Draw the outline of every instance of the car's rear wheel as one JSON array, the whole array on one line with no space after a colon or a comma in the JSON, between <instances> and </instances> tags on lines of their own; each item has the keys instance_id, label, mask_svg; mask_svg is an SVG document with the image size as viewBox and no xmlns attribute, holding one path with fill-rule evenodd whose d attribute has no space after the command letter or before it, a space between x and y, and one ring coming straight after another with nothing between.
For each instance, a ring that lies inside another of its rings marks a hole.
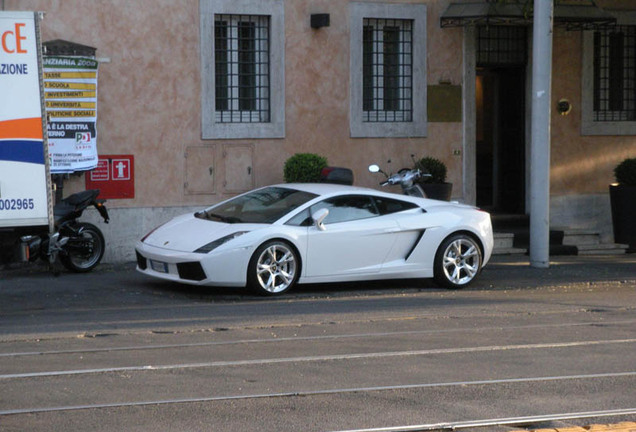
<instances>
[{"instance_id":1,"label":"car's rear wheel","mask_svg":"<svg viewBox=\"0 0 636 432\"><path fill-rule=\"evenodd\" d=\"M251 259L248 268L247 283L249 288L254 290L261 295L279 295L291 289L295 284L299 277L300 265L298 254L290 244L279 240L275 240L264 243L256 250Z\"/></svg>"},{"instance_id":2,"label":"car's rear wheel","mask_svg":"<svg viewBox=\"0 0 636 432\"><path fill-rule=\"evenodd\" d=\"M482 255L481 250L476 240L470 235L463 233L459 233L451 236L442 242L435 256L434 269L434 276L435 280L438 284L448 288L457 289L462 288L470 284L480 272L482 261Z\"/></svg>"}]
</instances>

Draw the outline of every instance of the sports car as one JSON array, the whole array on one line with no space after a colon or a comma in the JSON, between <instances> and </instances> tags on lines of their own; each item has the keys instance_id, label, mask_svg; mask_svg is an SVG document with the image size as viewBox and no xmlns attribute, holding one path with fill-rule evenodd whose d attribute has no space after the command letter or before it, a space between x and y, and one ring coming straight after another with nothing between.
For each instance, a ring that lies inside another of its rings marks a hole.
<instances>
[{"instance_id":1,"label":"sports car","mask_svg":"<svg viewBox=\"0 0 636 432\"><path fill-rule=\"evenodd\" d=\"M137 270L150 276L187 284L234 287L248 286L263 295L280 295L298 284L408 278L434 278L439 285L450 288L462 288L473 281L490 258L494 246L490 215L472 206L390 193L359 187L321 183L309 184L282 184L260 188L232 198L192 214L182 215L156 228L136 243Z\"/></svg>"}]
</instances>

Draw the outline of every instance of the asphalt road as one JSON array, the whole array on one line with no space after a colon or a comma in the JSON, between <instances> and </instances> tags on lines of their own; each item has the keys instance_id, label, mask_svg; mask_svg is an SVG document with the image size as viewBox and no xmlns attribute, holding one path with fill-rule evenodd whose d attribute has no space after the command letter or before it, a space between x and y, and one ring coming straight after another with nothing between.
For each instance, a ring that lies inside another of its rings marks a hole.
<instances>
[{"instance_id":1,"label":"asphalt road","mask_svg":"<svg viewBox=\"0 0 636 432\"><path fill-rule=\"evenodd\" d=\"M636 255L615 258L557 257L549 270L530 269L523 258L497 258L468 290L454 291L438 289L429 281L402 281L304 286L284 297L272 299L255 297L243 290L199 288L152 280L135 272L132 265L104 266L87 276L65 273L56 278L38 266L0 271L0 431L338 431L408 426L446 424L501 419L536 426L636 420ZM549 423L537 419L554 415Z\"/></svg>"}]
</instances>

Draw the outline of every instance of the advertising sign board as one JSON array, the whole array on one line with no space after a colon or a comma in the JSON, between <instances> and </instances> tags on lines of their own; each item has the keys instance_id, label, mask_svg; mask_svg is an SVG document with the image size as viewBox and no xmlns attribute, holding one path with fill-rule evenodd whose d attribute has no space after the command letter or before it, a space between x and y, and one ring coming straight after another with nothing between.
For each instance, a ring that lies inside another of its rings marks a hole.
<instances>
[{"instance_id":1,"label":"advertising sign board","mask_svg":"<svg viewBox=\"0 0 636 432\"><path fill-rule=\"evenodd\" d=\"M96 125L97 111L97 76L98 62L94 59L83 57L59 56L45 56L43 60L45 106L48 119L48 138L51 173L71 173L77 171L91 170L96 167L98 162Z\"/></svg>"},{"instance_id":2,"label":"advertising sign board","mask_svg":"<svg viewBox=\"0 0 636 432\"><path fill-rule=\"evenodd\" d=\"M0 221L0 227L49 225L51 210L48 165L48 156L46 152L40 80L40 61L41 57L38 30L37 14L30 12L0 11Z\"/></svg>"}]
</instances>

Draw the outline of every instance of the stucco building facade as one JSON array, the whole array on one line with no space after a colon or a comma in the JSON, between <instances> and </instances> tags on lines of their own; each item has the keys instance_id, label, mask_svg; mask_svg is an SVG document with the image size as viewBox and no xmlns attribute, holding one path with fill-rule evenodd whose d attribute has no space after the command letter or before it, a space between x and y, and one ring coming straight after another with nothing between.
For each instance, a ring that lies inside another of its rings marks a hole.
<instances>
[{"instance_id":1,"label":"stucco building facade","mask_svg":"<svg viewBox=\"0 0 636 432\"><path fill-rule=\"evenodd\" d=\"M411 157L433 156L446 162L454 200L475 204L499 213L528 213L530 162L531 26L473 25L465 21L444 29L440 24L452 1L446 0L357 1L335 0L3 0L3 10L30 10L46 12L40 27L43 41L61 39L95 47L99 64L98 149L101 154L133 154L135 159L134 198L109 200L112 222L105 228L108 261L134 260L134 241L170 217L208 205L252 188L283 181L283 164L293 153L310 152L326 156L330 165L351 167L357 185L378 187L378 178L367 171L368 164L392 161L389 170L411 165ZM598 0L597 5L618 19L624 54L616 54L617 39L605 30L573 30L556 25L553 34L550 195L551 224L598 230L605 241L612 241L608 186L613 180L613 169L623 158L636 156L636 6L629 0ZM616 57L621 59L623 85L600 88L599 63L608 62L616 69ZM65 194L85 188L83 175L71 175L64 183ZM557 108L559 102L567 101L571 109L562 115ZM321 14L322 26L310 24L312 15Z\"/></svg>"}]
</instances>

